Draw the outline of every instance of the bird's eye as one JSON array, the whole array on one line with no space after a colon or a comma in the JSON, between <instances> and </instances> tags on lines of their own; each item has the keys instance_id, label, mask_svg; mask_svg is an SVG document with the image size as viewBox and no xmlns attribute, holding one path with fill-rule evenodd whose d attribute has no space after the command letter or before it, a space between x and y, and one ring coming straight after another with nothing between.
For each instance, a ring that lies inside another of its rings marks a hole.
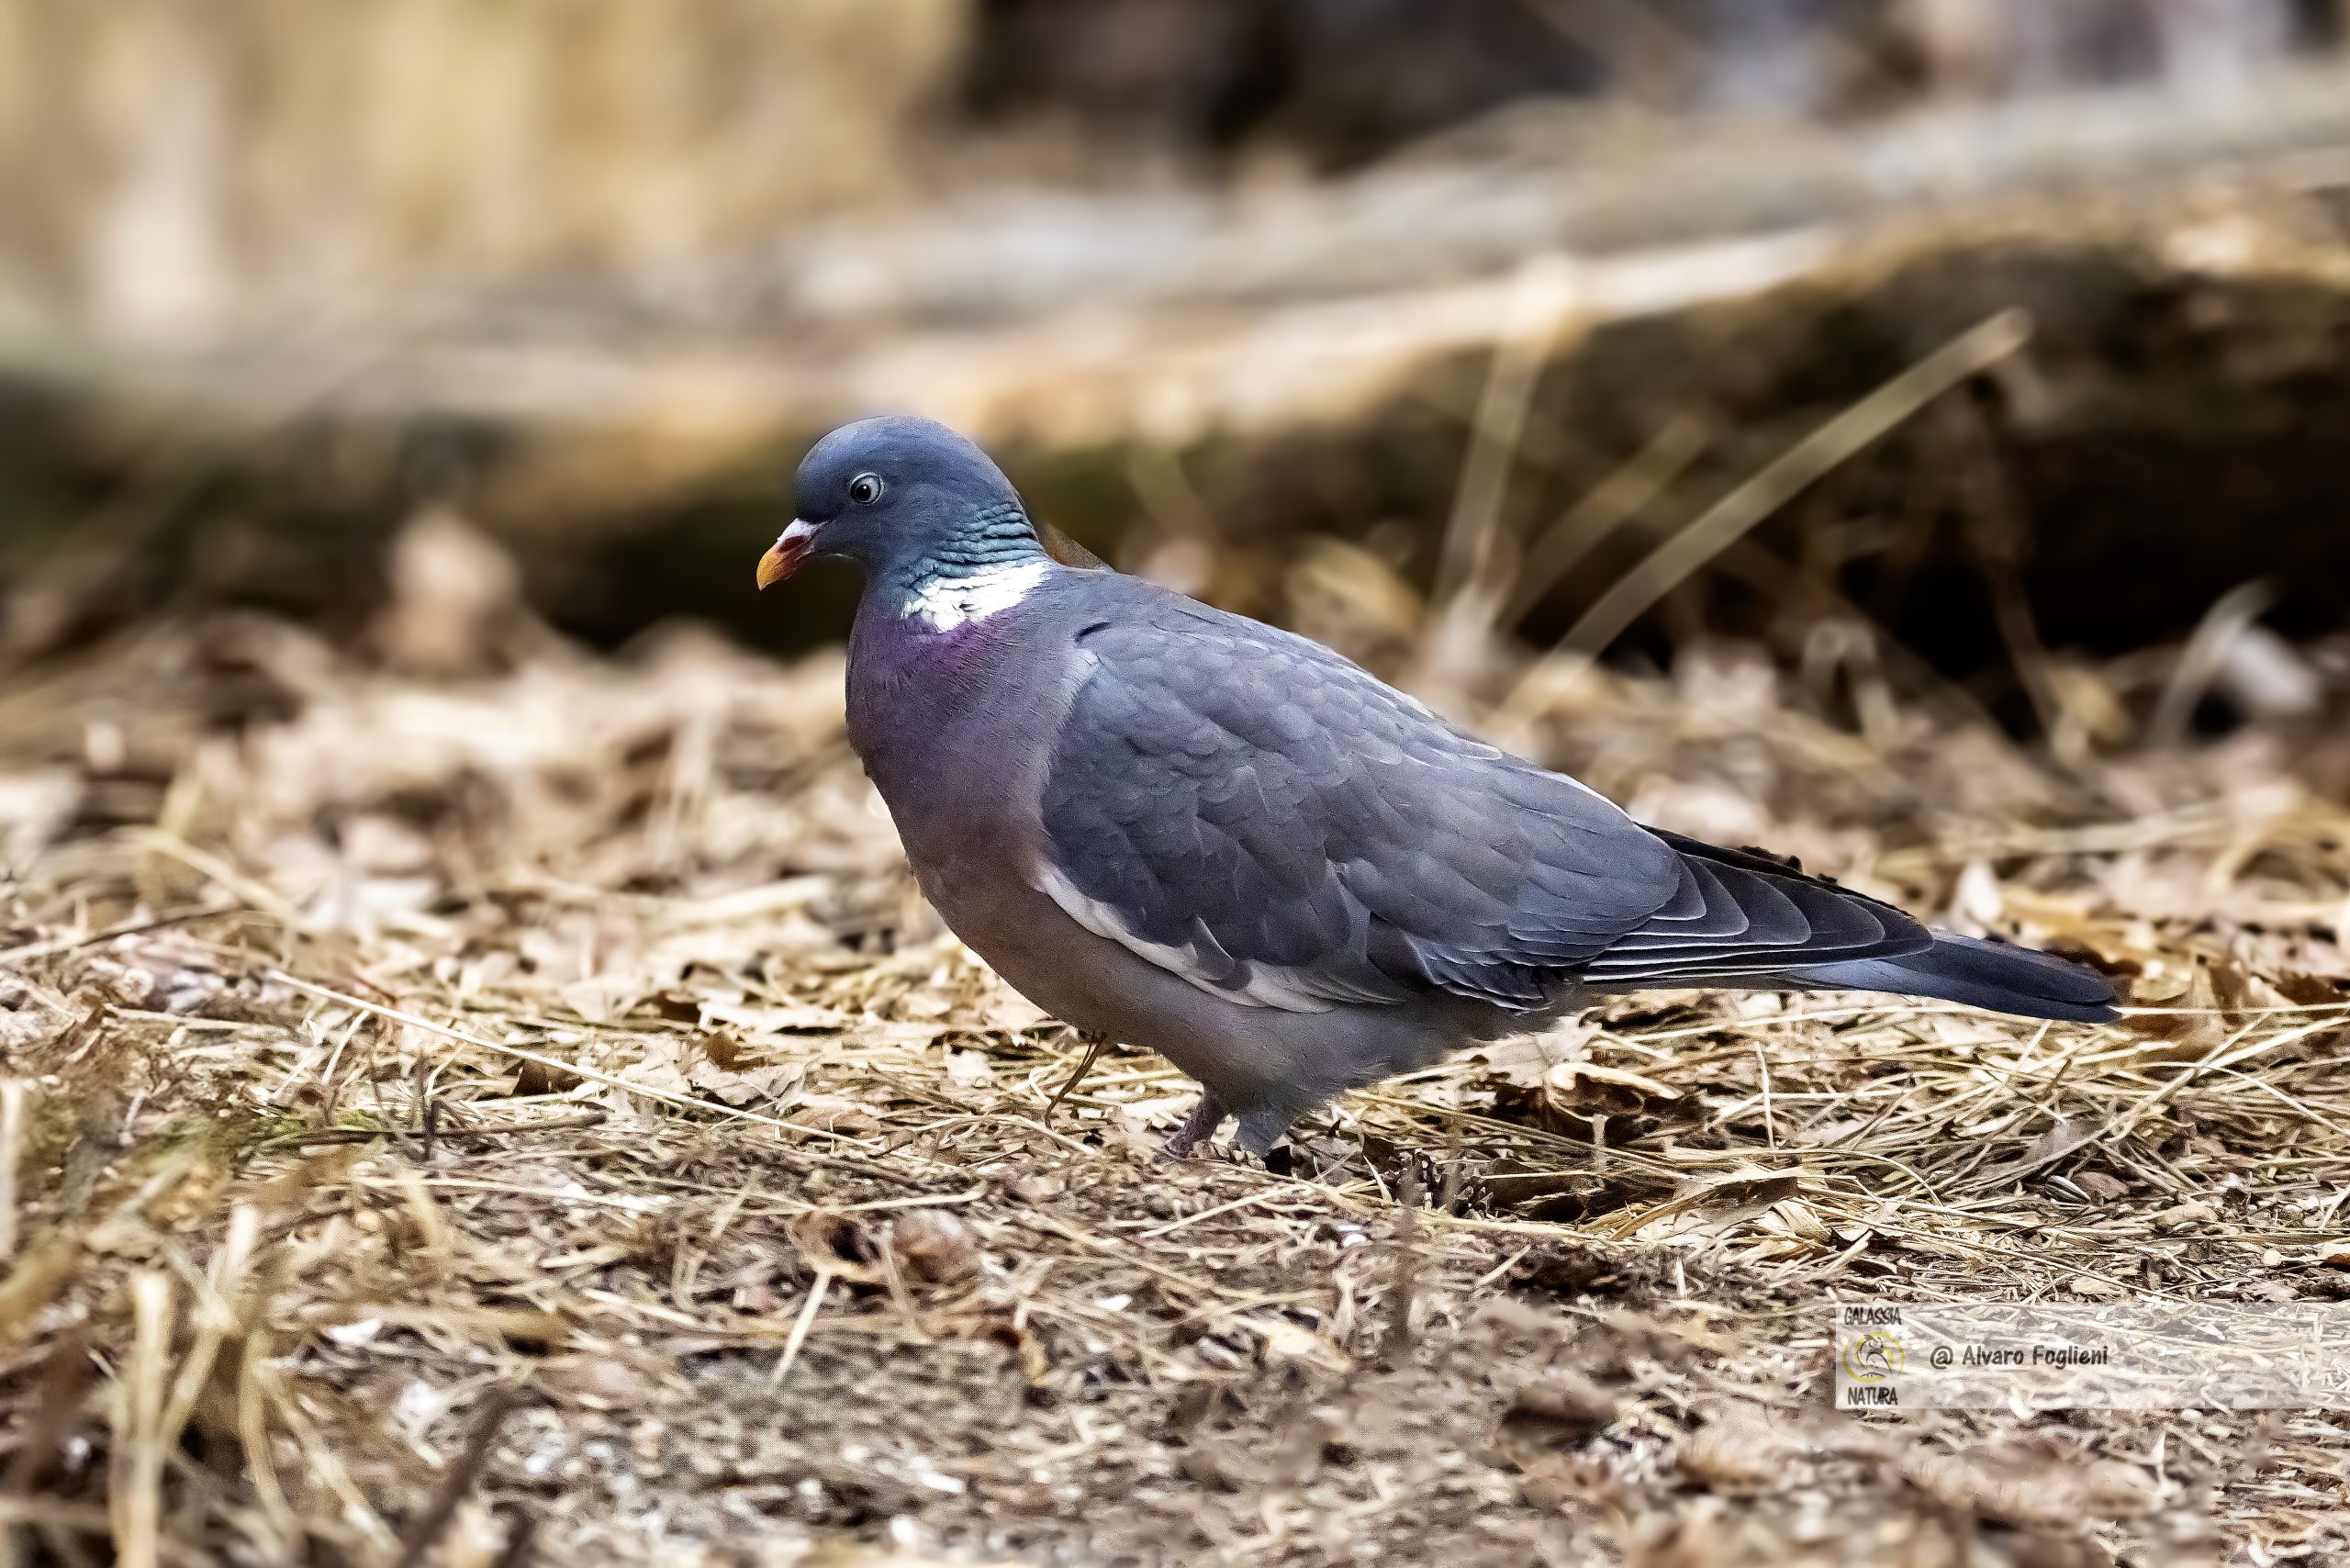
<instances>
[{"instance_id":1,"label":"bird's eye","mask_svg":"<svg viewBox=\"0 0 2350 1568\"><path fill-rule=\"evenodd\" d=\"M883 492L883 483L878 476L869 473L856 476L848 484L847 492L851 500L860 505L869 505L878 500Z\"/></svg>"}]
</instances>

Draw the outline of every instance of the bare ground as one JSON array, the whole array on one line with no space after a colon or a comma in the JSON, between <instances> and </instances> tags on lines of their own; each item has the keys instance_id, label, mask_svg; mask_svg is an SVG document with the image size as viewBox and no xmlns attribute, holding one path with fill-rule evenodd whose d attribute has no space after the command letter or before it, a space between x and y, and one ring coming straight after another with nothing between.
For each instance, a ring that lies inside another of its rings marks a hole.
<instances>
[{"instance_id":1,"label":"bare ground","mask_svg":"<svg viewBox=\"0 0 2350 1568\"><path fill-rule=\"evenodd\" d=\"M2047 683L2091 728L2038 761L1931 693L1894 698L1863 668L1853 725L1735 650L1684 656L1673 683L1537 666L1487 722L1665 824L1777 849L1940 917L2068 947L2128 979L2139 1008L2118 1026L2043 1025L1882 999L1654 994L1346 1100L1274 1165L1152 1159L1190 1087L1156 1058L1112 1051L1047 1116L1081 1047L996 981L923 907L840 734L835 660L779 668L681 633L608 664L527 638L498 674L402 675L265 621L159 628L10 680L0 702L0 1528L20 1562L838 1562L2266 1563L2350 1561L2341 1413L1836 1414L1827 1398L1830 1304L1839 1297L2286 1300L2348 1291L2350 756L2339 720L2150 751L2126 731L2172 663L2058 669Z\"/></svg>"}]
</instances>

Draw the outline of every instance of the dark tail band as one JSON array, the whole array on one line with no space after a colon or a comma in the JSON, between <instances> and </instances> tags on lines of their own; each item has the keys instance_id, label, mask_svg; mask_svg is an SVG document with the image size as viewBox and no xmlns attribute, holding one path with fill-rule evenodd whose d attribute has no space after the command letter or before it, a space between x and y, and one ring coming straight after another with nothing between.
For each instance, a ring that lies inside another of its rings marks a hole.
<instances>
[{"instance_id":1,"label":"dark tail band","mask_svg":"<svg viewBox=\"0 0 2350 1568\"><path fill-rule=\"evenodd\" d=\"M1919 953L1810 967L1791 971L1790 977L1814 988L1874 991L1932 998L2022 1016L2079 1022L2105 1022L2117 1017L2115 989L2104 976L2081 965L2035 951L1938 932L1930 947Z\"/></svg>"}]
</instances>

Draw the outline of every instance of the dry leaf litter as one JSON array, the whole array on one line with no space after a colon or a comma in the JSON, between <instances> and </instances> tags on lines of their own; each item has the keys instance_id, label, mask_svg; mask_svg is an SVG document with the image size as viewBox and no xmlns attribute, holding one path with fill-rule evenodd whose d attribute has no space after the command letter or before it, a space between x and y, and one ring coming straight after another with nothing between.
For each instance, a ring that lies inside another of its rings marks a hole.
<instances>
[{"instance_id":1,"label":"dry leaf litter","mask_svg":"<svg viewBox=\"0 0 2350 1568\"><path fill-rule=\"evenodd\" d=\"M457 615L409 595L349 652L263 619L151 627L14 677L0 695L0 1516L18 1562L1302 1563L2319 1563L2350 1560L2342 1412L1838 1415L1827 1400L1830 1304L1838 1298L2283 1301L2350 1295L2349 746L2340 659L2294 652L2332 707L2184 747L2140 748L2127 732L2178 663L2169 655L2043 672L2072 728L2053 764L2014 746L1955 700L1852 673L1856 721L1751 652L1692 646L1667 681L1535 662L1512 671L1479 721L1665 825L1777 850L1953 924L2065 948L2124 978L2137 1008L2116 1026L2043 1025L1879 998L1649 993L1343 1101L1273 1163L1153 1160L1192 1092L1164 1062L1113 1048L1046 1118L1084 1044L1004 988L926 912L842 735L837 655L778 667L681 629L602 662L480 603Z\"/></svg>"}]
</instances>

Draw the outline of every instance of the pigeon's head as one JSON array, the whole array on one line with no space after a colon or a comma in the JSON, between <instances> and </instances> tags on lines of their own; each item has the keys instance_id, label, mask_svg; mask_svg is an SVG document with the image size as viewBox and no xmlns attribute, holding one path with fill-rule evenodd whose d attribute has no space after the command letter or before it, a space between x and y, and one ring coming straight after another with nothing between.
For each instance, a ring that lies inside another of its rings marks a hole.
<instances>
[{"instance_id":1,"label":"pigeon's head","mask_svg":"<svg viewBox=\"0 0 2350 1568\"><path fill-rule=\"evenodd\" d=\"M823 437L804 457L794 480L795 519L760 561L756 579L762 588L789 576L811 556L845 556L862 566L871 577L917 577L933 563L1039 547L1017 492L988 456L973 442L942 424L910 417L883 417L845 425Z\"/></svg>"}]
</instances>

